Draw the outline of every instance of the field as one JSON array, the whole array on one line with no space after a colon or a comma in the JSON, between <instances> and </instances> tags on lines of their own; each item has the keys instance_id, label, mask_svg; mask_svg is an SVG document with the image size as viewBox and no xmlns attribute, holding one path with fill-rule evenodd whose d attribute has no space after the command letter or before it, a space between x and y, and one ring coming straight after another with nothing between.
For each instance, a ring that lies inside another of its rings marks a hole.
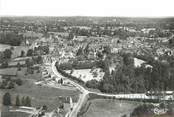
<instances>
[{"instance_id":1,"label":"field","mask_svg":"<svg viewBox=\"0 0 174 117\"><path fill-rule=\"evenodd\" d=\"M85 82L89 81L90 80L94 79L98 81L102 79L104 75L104 72L100 71L102 69L93 69L95 70L87 69L82 69L80 70L73 70L73 73L71 75L76 77L79 78ZM72 71L70 70L66 70L67 73L70 73Z\"/></svg>"},{"instance_id":2,"label":"field","mask_svg":"<svg viewBox=\"0 0 174 117\"><path fill-rule=\"evenodd\" d=\"M31 98L32 106L36 107L40 106L47 105L48 109L50 110L54 109L59 106L60 102L58 101L61 101L57 98L60 96L65 97L70 96L74 97L72 96L78 95L78 92L76 91L68 90L58 89L46 87L41 86L43 87L33 85L33 83L32 83L28 81L29 82L27 82L22 86L20 86L14 89L10 90L2 90L0 91L1 97L1 99L2 99L2 95L6 92L9 92L11 94L12 100L13 105L15 102L16 95L19 95L21 99L24 96L29 96ZM2 100L1 100L0 103L2 103Z\"/></svg>"},{"instance_id":3,"label":"field","mask_svg":"<svg viewBox=\"0 0 174 117\"><path fill-rule=\"evenodd\" d=\"M137 104L134 102L122 101L107 99L96 99L91 101L91 104L88 110L83 116L84 117L120 117L126 114L127 115L129 115L138 104Z\"/></svg>"},{"instance_id":4,"label":"field","mask_svg":"<svg viewBox=\"0 0 174 117\"><path fill-rule=\"evenodd\" d=\"M22 68L22 71L18 72L17 72L17 78L21 78L23 81L23 85L21 86L17 86L13 89L1 89L0 92L0 104L2 104L2 97L5 92L9 92L11 94L12 98L13 105L15 103L15 99L17 95L19 95L21 99L24 96L29 96L31 98L32 106L36 107L44 105L47 105L49 110L51 110L57 107L60 103L58 99L59 96L65 97L69 96L73 96L72 97L75 101L79 92L75 90L68 90L62 89L52 88L45 86L38 86L34 84L34 82L41 79L42 77L41 73L36 73L36 70L34 74L32 74L24 75L26 68ZM16 78L16 77L12 77L12 78ZM14 67L13 69L15 69ZM11 68L10 70L12 70Z\"/></svg>"},{"instance_id":5,"label":"field","mask_svg":"<svg viewBox=\"0 0 174 117\"><path fill-rule=\"evenodd\" d=\"M4 51L6 49L10 49L11 46L9 45L4 44L0 44L0 51Z\"/></svg>"},{"instance_id":6,"label":"field","mask_svg":"<svg viewBox=\"0 0 174 117\"><path fill-rule=\"evenodd\" d=\"M15 75L17 72L17 68L3 68L5 69L0 69L0 75Z\"/></svg>"},{"instance_id":7,"label":"field","mask_svg":"<svg viewBox=\"0 0 174 117\"><path fill-rule=\"evenodd\" d=\"M28 117L29 115L29 114L21 112L2 112L1 115L1 117Z\"/></svg>"}]
</instances>

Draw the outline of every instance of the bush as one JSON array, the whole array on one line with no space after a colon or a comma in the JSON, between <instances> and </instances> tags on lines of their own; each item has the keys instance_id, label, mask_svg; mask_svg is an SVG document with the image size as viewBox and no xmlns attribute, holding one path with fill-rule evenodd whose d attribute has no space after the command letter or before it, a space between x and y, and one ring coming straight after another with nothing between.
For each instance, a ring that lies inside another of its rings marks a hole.
<instances>
[{"instance_id":1,"label":"bush","mask_svg":"<svg viewBox=\"0 0 174 117\"><path fill-rule=\"evenodd\" d=\"M60 64L59 67L60 68L63 70L79 69L91 69L96 66L96 62L86 61L82 61L84 62L80 61L80 62L74 61L72 64L71 62Z\"/></svg>"},{"instance_id":2,"label":"bush","mask_svg":"<svg viewBox=\"0 0 174 117\"><path fill-rule=\"evenodd\" d=\"M8 67L8 63L9 62L5 61L1 64L1 68L7 68Z\"/></svg>"},{"instance_id":3,"label":"bush","mask_svg":"<svg viewBox=\"0 0 174 117\"><path fill-rule=\"evenodd\" d=\"M16 79L15 82L17 85L21 86L22 84L23 83L21 79Z\"/></svg>"},{"instance_id":4,"label":"bush","mask_svg":"<svg viewBox=\"0 0 174 117\"><path fill-rule=\"evenodd\" d=\"M30 48L27 52L27 56L32 56L33 54L33 50L31 49Z\"/></svg>"},{"instance_id":5,"label":"bush","mask_svg":"<svg viewBox=\"0 0 174 117\"><path fill-rule=\"evenodd\" d=\"M18 94L16 97L16 101L15 105L18 106L22 105L20 103L20 99Z\"/></svg>"},{"instance_id":6,"label":"bush","mask_svg":"<svg viewBox=\"0 0 174 117\"><path fill-rule=\"evenodd\" d=\"M131 117L134 117L139 116L137 117L144 115L153 115L152 109L153 111L154 106L150 104L144 104L142 105L141 105L134 109L135 110L131 113Z\"/></svg>"},{"instance_id":7,"label":"bush","mask_svg":"<svg viewBox=\"0 0 174 117\"><path fill-rule=\"evenodd\" d=\"M11 104L11 97L10 92L9 94L8 92L4 94L3 99L3 105L10 106Z\"/></svg>"},{"instance_id":8,"label":"bush","mask_svg":"<svg viewBox=\"0 0 174 117\"><path fill-rule=\"evenodd\" d=\"M87 81L86 83L86 87L90 88L94 88L94 89L98 88L99 82L98 81L94 79L94 80Z\"/></svg>"},{"instance_id":9,"label":"bush","mask_svg":"<svg viewBox=\"0 0 174 117\"><path fill-rule=\"evenodd\" d=\"M11 89L15 87L15 85L13 81L9 81L7 87L7 89Z\"/></svg>"}]
</instances>

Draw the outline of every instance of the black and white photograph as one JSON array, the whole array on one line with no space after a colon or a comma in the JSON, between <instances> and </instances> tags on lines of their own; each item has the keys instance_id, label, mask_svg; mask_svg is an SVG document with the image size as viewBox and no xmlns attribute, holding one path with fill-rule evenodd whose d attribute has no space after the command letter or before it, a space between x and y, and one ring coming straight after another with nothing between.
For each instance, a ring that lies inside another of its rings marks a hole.
<instances>
[{"instance_id":1,"label":"black and white photograph","mask_svg":"<svg viewBox=\"0 0 174 117\"><path fill-rule=\"evenodd\" d=\"M174 0L0 0L0 117L174 117Z\"/></svg>"}]
</instances>

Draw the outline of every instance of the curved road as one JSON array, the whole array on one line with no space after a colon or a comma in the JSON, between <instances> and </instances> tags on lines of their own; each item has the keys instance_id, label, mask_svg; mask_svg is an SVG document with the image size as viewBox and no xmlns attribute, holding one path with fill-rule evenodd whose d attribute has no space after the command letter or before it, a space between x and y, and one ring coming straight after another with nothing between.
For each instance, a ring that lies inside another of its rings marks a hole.
<instances>
[{"instance_id":1,"label":"curved road","mask_svg":"<svg viewBox=\"0 0 174 117\"><path fill-rule=\"evenodd\" d=\"M67 117L77 117L77 115L81 108L85 102L88 94L91 93L101 96L110 97L117 99L157 99L156 97L152 96L148 96L144 93L130 94L110 94L100 93L89 91L82 86L76 83L68 78L67 77L68 82L69 82L77 88L81 93L79 97L79 98L78 102L74 105L73 110L67 113L66 116ZM54 74L58 77L65 77L61 75L57 70L56 66L56 62L55 60L52 64L52 70ZM174 98L171 96L166 96L161 100L169 100Z\"/></svg>"},{"instance_id":2,"label":"curved road","mask_svg":"<svg viewBox=\"0 0 174 117\"><path fill-rule=\"evenodd\" d=\"M74 105L73 110L67 113L66 116L67 117L77 117L77 115L80 110L80 109L85 101L85 99L89 93L89 91L85 89L85 88L80 85L76 83L71 80L70 81L67 77L68 82L69 82L73 85L78 89L80 90L81 94L80 94L78 102ZM57 69L55 63L56 65L56 61L55 60L52 64L52 69L54 74L59 77L61 76L62 77L60 73L58 73Z\"/></svg>"}]
</instances>

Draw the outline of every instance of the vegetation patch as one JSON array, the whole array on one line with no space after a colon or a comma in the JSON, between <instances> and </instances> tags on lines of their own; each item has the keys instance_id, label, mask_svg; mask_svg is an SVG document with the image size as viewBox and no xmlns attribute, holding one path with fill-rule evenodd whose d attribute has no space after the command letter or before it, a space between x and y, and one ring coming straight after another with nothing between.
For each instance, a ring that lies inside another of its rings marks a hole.
<instances>
[{"instance_id":1,"label":"vegetation patch","mask_svg":"<svg viewBox=\"0 0 174 117\"><path fill-rule=\"evenodd\" d=\"M1 112L1 117L27 117L31 114L29 114L22 112Z\"/></svg>"},{"instance_id":2,"label":"vegetation patch","mask_svg":"<svg viewBox=\"0 0 174 117\"><path fill-rule=\"evenodd\" d=\"M135 102L123 101L114 100L108 99L94 99L96 100L92 100L90 106L88 110L84 115L83 113L83 117L120 117L124 115L129 115L137 105Z\"/></svg>"}]
</instances>

